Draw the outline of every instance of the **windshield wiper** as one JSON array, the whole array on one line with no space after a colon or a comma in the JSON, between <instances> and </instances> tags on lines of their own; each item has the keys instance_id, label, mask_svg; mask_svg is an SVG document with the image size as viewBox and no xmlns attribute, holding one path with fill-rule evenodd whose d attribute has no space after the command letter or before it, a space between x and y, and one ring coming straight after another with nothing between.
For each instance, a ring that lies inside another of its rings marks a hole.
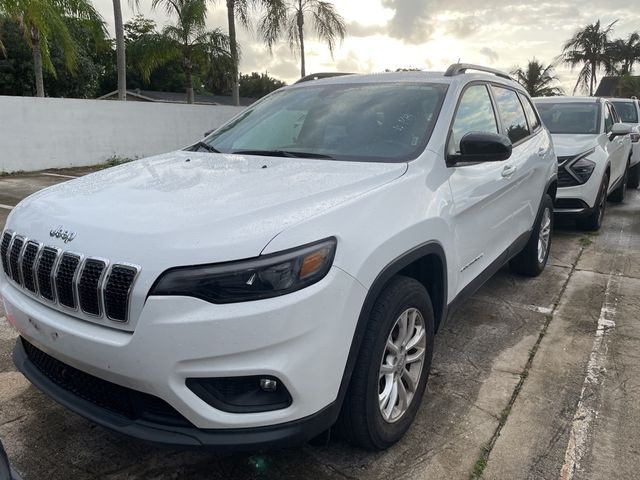
<instances>
[{"instance_id":1,"label":"windshield wiper","mask_svg":"<svg viewBox=\"0 0 640 480\"><path fill-rule=\"evenodd\" d=\"M190 147L189 148L190 151L197 151L201 149L203 149L209 152L214 153L223 153L218 150L212 146L202 141L200 141Z\"/></svg>"},{"instance_id":2,"label":"windshield wiper","mask_svg":"<svg viewBox=\"0 0 640 480\"><path fill-rule=\"evenodd\" d=\"M333 160L334 158L329 155L322 154L310 152L304 152L284 150L239 150L230 153L235 154L242 154L262 156L287 157L288 158L300 158L323 159Z\"/></svg>"}]
</instances>

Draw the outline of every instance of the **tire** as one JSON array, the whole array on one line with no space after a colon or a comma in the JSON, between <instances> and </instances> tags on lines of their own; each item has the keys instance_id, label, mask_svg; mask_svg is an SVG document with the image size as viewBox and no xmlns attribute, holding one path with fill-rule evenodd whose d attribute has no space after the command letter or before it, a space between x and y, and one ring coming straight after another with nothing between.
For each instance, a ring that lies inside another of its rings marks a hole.
<instances>
[{"instance_id":1,"label":"tire","mask_svg":"<svg viewBox=\"0 0 640 480\"><path fill-rule=\"evenodd\" d=\"M553 200L548 194L544 194L532 233L526 245L521 252L512 259L509 264L510 270L514 273L526 276L533 277L540 275L546 266L551 246L554 219L553 212Z\"/></svg>"},{"instance_id":2,"label":"tire","mask_svg":"<svg viewBox=\"0 0 640 480\"><path fill-rule=\"evenodd\" d=\"M637 189L640 184L640 163L629 169L629 175L627 184L628 188Z\"/></svg>"},{"instance_id":3,"label":"tire","mask_svg":"<svg viewBox=\"0 0 640 480\"><path fill-rule=\"evenodd\" d=\"M396 275L386 286L374 304L338 422L338 431L348 442L365 449L374 451L388 448L401 439L411 425L419 408L430 370L434 339L434 315L429 295L424 286L414 279ZM416 327L409 338L414 340L420 336L420 322L424 333L416 348L400 351L400 357L394 357L388 346L388 340L400 343L402 330L397 326L407 312L409 326L413 315ZM415 387L412 397L406 396L408 408L402 409L400 389L410 393L409 374ZM389 401L385 406L390 415L386 417L378 395L388 392L387 398L394 398L393 404ZM419 354L424 347L420 369L417 362L406 363L402 360ZM396 377L403 386L397 388L397 395L393 397L393 389L397 382ZM387 374L380 373L384 362ZM392 368L395 359L401 362Z\"/></svg>"},{"instance_id":4,"label":"tire","mask_svg":"<svg viewBox=\"0 0 640 480\"><path fill-rule=\"evenodd\" d=\"M606 209L607 189L608 191L609 176L605 172L598 195L596 199L595 205L587 215L577 219L577 225L581 230L590 231L596 231L600 229L603 221Z\"/></svg>"},{"instance_id":5,"label":"tire","mask_svg":"<svg viewBox=\"0 0 640 480\"><path fill-rule=\"evenodd\" d=\"M622 180L620 184L609 196L609 200L615 203L623 203L626 193L627 186L629 173L629 164L627 163L624 174Z\"/></svg>"}]
</instances>

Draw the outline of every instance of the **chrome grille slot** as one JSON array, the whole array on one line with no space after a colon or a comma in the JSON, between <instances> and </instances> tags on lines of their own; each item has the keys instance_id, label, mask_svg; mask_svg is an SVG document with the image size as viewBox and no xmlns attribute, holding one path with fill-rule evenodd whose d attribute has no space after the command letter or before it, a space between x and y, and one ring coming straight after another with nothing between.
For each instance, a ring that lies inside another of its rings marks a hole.
<instances>
[{"instance_id":1,"label":"chrome grille slot","mask_svg":"<svg viewBox=\"0 0 640 480\"><path fill-rule=\"evenodd\" d=\"M51 301L55 301L54 289L53 288L52 274L58 255L58 250L51 247L45 247L39 261L37 275L36 274L40 295L44 298Z\"/></svg>"},{"instance_id":2,"label":"chrome grille slot","mask_svg":"<svg viewBox=\"0 0 640 480\"><path fill-rule=\"evenodd\" d=\"M133 286L140 271L140 267L123 262L114 263L109 260L66 251L47 245L14 232L7 230L0 237L0 255L3 269L8 280L20 287L26 294L37 295L42 299L49 301L52 308L65 311L73 310L72 315L92 321L98 319L127 324L130 318L130 306Z\"/></svg>"},{"instance_id":3,"label":"chrome grille slot","mask_svg":"<svg viewBox=\"0 0 640 480\"><path fill-rule=\"evenodd\" d=\"M9 267L8 252L12 237L12 234L8 232L5 232L2 238L0 245L0 254L3 270L8 277L10 274Z\"/></svg>"},{"instance_id":4,"label":"chrome grille slot","mask_svg":"<svg viewBox=\"0 0 640 480\"><path fill-rule=\"evenodd\" d=\"M127 316L129 299L131 288L138 272L137 268L125 265L114 265L110 270L104 291L104 302L106 314L109 319L122 322L126 322L128 320Z\"/></svg>"},{"instance_id":5,"label":"chrome grille slot","mask_svg":"<svg viewBox=\"0 0 640 480\"><path fill-rule=\"evenodd\" d=\"M80 307L84 313L100 317L101 313L100 297L99 293L100 287L100 283L106 268L106 262L94 259L87 259L84 264L82 271L78 281L78 298Z\"/></svg>"},{"instance_id":6,"label":"chrome grille slot","mask_svg":"<svg viewBox=\"0 0 640 480\"><path fill-rule=\"evenodd\" d=\"M40 249L40 245L31 241L27 243L24 252L22 262L22 276L24 287L33 293L37 293L36 280L34 274L34 266Z\"/></svg>"},{"instance_id":7,"label":"chrome grille slot","mask_svg":"<svg viewBox=\"0 0 640 480\"><path fill-rule=\"evenodd\" d=\"M76 273L81 260L81 258L77 255L69 253L64 253L56 271L55 278L55 286L59 304L72 309L77 308L74 289L74 282Z\"/></svg>"},{"instance_id":8,"label":"chrome grille slot","mask_svg":"<svg viewBox=\"0 0 640 480\"><path fill-rule=\"evenodd\" d=\"M24 244L24 238L19 236L15 236L12 244L9 256L9 261L11 272L11 276L14 281L19 284L22 284L21 281L19 264L20 258Z\"/></svg>"}]
</instances>

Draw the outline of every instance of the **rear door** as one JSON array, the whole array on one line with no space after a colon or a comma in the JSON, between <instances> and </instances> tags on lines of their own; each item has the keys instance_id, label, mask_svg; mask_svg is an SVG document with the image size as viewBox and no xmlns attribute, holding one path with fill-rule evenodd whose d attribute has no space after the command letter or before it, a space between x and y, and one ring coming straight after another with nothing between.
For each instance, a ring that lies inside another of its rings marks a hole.
<instances>
[{"instance_id":1,"label":"rear door","mask_svg":"<svg viewBox=\"0 0 640 480\"><path fill-rule=\"evenodd\" d=\"M457 294L496 260L513 242L514 220L512 205L516 196L514 189L513 158L505 161L450 165L450 185L454 202L454 225L458 264L459 278ZM484 83L473 83L466 86L460 98L450 129L447 145L447 154L460 154L460 139L469 132L481 132L500 133L501 127L497 118L489 86Z\"/></svg>"},{"instance_id":2,"label":"rear door","mask_svg":"<svg viewBox=\"0 0 640 480\"><path fill-rule=\"evenodd\" d=\"M526 96L506 87L493 85L492 89L496 102L505 134L510 138L513 144L513 154L510 160L514 171L511 180L514 189L511 201L512 228L511 235L512 241L532 230L535 221L545 185L548 168L548 157L551 147L550 137L544 133L541 127L541 123L533 107Z\"/></svg>"}]
</instances>

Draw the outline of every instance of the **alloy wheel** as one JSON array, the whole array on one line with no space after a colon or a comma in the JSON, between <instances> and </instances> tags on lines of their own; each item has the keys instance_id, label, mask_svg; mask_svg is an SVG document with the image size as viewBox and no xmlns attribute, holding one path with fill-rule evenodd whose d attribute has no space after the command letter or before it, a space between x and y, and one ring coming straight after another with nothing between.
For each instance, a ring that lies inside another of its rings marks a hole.
<instances>
[{"instance_id":1,"label":"alloy wheel","mask_svg":"<svg viewBox=\"0 0 640 480\"><path fill-rule=\"evenodd\" d=\"M549 246L550 237L551 233L551 212L549 208L545 208L542 217L539 231L538 248L538 261L540 264L544 263L547 253Z\"/></svg>"},{"instance_id":2,"label":"alloy wheel","mask_svg":"<svg viewBox=\"0 0 640 480\"><path fill-rule=\"evenodd\" d=\"M415 308L408 308L399 315L388 337L382 357L379 372L379 380L378 397L380 411L384 420L389 423L393 423L397 421L406 413L416 393L423 369L426 347L425 321L420 311Z\"/></svg>"}]
</instances>

